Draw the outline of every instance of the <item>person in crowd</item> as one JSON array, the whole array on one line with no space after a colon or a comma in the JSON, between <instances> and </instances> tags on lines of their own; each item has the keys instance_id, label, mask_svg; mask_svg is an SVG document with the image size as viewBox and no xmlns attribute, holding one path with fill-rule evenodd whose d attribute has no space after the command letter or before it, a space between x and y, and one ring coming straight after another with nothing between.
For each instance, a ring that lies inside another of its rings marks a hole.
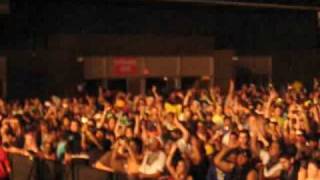
<instances>
[{"instance_id":1,"label":"person in crowd","mask_svg":"<svg viewBox=\"0 0 320 180\"><path fill-rule=\"evenodd\" d=\"M173 157L178 148L176 144L174 144L171 148L166 163L167 170L169 171L170 177L167 179L180 180L192 180L192 178L189 174L188 172L189 170L189 162L185 159L178 160L178 161L174 167L173 162Z\"/></svg>"},{"instance_id":2,"label":"person in crowd","mask_svg":"<svg viewBox=\"0 0 320 180\"><path fill-rule=\"evenodd\" d=\"M311 89L306 89L301 83L298 87L293 84L277 89L271 84L264 86L257 86L253 84L244 84L240 87L236 87L235 82L230 80L228 89L225 94L219 87L200 88L196 86L189 89L159 91L155 85L145 94L134 95L118 91L110 91L99 87L96 95L82 93L82 96L60 98L55 96L43 101L38 98L26 99L22 101L10 101L0 100L0 133L2 141L0 154L13 153L29 157L34 156L44 160L52 160L69 165L78 160L84 160L94 167L107 173L116 173L125 174L128 179L205 179L209 180L238 179L281 179L285 180L306 179L319 179L320 143L320 84L315 78L314 85ZM2 169L3 174L11 172L4 154Z\"/></svg>"},{"instance_id":3,"label":"person in crowd","mask_svg":"<svg viewBox=\"0 0 320 180\"><path fill-rule=\"evenodd\" d=\"M140 165L139 170L139 178L144 179L156 179L160 177L162 172L164 171L166 159L166 155L161 149L161 142L157 139L155 138L150 141L148 145L148 149L144 152L143 159Z\"/></svg>"},{"instance_id":4,"label":"person in crowd","mask_svg":"<svg viewBox=\"0 0 320 180\"><path fill-rule=\"evenodd\" d=\"M128 153L127 148L128 150L127 140L125 137L121 137L113 146L111 151L106 152L95 164L94 167L97 167L95 168L109 172L111 172L122 173L122 174L126 173L126 165L128 161Z\"/></svg>"},{"instance_id":5,"label":"person in crowd","mask_svg":"<svg viewBox=\"0 0 320 180\"><path fill-rule=\"evenodd\" d=\"M6 151L6 145L3 146L3 144L1 138L0 139L0 145L1 143L0 150L0 179L3 180L7 180L11 179L9 178L11 171L11 167L8 159L8 155Z\"/></svg>"},{"instance_id":6,"label":"person in crowd","mask_svg":"<svg viewBox=\"0 0 320 180\"><path fill-rule=\"evenodd\" d=\"M309 160L306 167L304 167L302 166L299 171L298 178L298 180L315 180L320 178L320 166L319 161L313 160Z\"/></svg>"},{"instance_id":7,"label":"person in crowd","mask_svg":"<svg viewBox=\"0 0 320 180\"><path fill-rule=\"evenodd\" d=\"M241 143L233 145L230 147L226 147L221 150L216 156L214 159L214 162L217 168L218 168L224 172L224 179L232 180L233 179L242 179L253 180L258 179L258 175L253 165L252 159L251 158L251 154L250 150L246 149L242 149L238 147ZM225 157L226 155L230 156L234 155L229 160Z\"/></svg>"},{"instance_id":8,"label":"person in crowd","mask_svg":"<svg viewBox=\"0 0 320 180\"><path fill-rule=\"evenodd\" d=\"M76 121L71 121L69 130L67 133L67 137L66 152L64 158L64 163L67 164L71 163L73 160L82 159L87 159L87 155L82 153L86 152L85 151L87 147L86 146L85 138L83 132L80 131L82 131L80 128L80 122Z\"/></svg>"}]
</instances>

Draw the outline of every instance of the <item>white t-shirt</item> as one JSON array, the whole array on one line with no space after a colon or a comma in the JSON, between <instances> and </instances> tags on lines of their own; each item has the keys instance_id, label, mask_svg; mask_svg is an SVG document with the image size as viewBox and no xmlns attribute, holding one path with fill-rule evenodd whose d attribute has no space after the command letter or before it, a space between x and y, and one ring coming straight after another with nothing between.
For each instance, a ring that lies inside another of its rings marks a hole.
<instances>
[{"instance_id":1,"label":"white t-shirt","mask_svg":"<svg viewBox=\"0 0 320 180\"><path fill-rule=\"evenodd\" d=\"M270 160L270 156L268 152L264 150L261 150L259 154L259 156L261 160L263 165L267 165Z\"/></svg>"},{"instance_id":2,"label":"white t-shirt","mask_svg":"<svg viewBox=\"0 0 320 180\"><path fill-rule=\"evenodd\" d=\"M182 138L180 138L180 139L176 141L176 143L178 147L178 149L179 149L181 153L185 153L189 151L191 148L190 144L189 144Z\"/></svg>"},{"instance_id":3,"label":"white t-shirt","mask_svg":"<svg viewBox=\"0 0 320 180\"><path fill-rule=\"evenodd\" d=\"M279 161L278 163L274 165L270 168L269 169L265 167L264 167L263 171L264 177L268 178L272 177L276 177L280 176L280 175L282 168L283 168L281 163ZM267 165L269 162L271 158L268 152L263 150L261 150L259 154L261 160L263 164L263 165Z\"/></svg>"},{"instance_id":4,"label":"white t-shirt","mask_svg":"<svg viewBox=\"0 0 320 180\"><path fill-rule=\"evenodd\" d=\"M166 160L166 156L164 152L162 151L159 151L155 152L147 152L144 157L141 165L138 172L149 175L164 171L164 169Z\"/></svg>"}]
</instances>

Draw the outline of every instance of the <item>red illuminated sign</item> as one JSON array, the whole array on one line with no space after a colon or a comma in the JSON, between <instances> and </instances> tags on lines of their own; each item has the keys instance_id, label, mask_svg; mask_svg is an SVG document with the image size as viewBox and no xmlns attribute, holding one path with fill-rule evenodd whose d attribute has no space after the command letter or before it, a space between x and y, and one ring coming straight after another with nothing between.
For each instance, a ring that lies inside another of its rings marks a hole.
<instances>
[{"instance_id":1,"label":"red illuminated sign","mask_svg":"<svg viewBox=\"0 0 320 180\"><path fill-rule=\"evenodd\" d=\"M113 75L123 76L126 75L135 75L137 72L137 60L135 58L131 57L114 57L112 60L113 64L112 69Z\"/></svg>"}]
</instances>

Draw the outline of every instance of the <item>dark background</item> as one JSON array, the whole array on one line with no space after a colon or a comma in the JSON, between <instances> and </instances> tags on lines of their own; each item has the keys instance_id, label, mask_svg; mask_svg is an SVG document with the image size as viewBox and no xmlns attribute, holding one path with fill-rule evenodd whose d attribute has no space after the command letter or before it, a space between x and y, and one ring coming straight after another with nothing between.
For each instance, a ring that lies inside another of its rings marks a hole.
<instances>
[{"instance_id":1,"label":"dark background","mask_svg":"<svg viewBox=\"0 0 320 180\"><path fill-rule=\"evenodd\" d=\"M58 33L65 33L69 34L76 33L88 34L92 33L109 34L145 34L168 35L191 36L195 35L214 36L216 40L216 48L233 48L239 50L251 51L272 50L302 48L315 48L317 45L317 24L316 13L313 11L302 11L248 8L217 6L211 6L206 4L188 3L159 3L160 1L152 3L142 3L147 1L132 0L127 2L119 0L100 1L84 0L52 1L26 0L22 1L16 0L11 0L11 14L1 16L0 22L1 26L0 39L1 37L0 47L6 49L16 49L47 48L47 44L48 36Z\"/></svg>"},{"instance_id":2,"label":"dark background","mask_svg":"<svg viewBox=\"0 0 320 180\"><path fill-rule=\"evenodd\" d=\"M70 94L77 83L82 82L82 65L76 62L78 55L89 54L98 54L113 55L129 54L144 55L150 53L155 55L164 53L174 55L190 53L189 48L176 48L172 39L176 37L190 39L183 43L192 46L193 42L198 42L193 53L209 52L215 49L235 49L239 55L270 55L274 56L273 74L275 83L281 84L294 79L299 79L309 83L313 76L319 75L317 69L320 65L318 60L319 34L317 15L317 11L308 11L246 8L242 7L216 6L200 3L183 3L152 1L130 1L112 0L106 1L84 0L53 1L27 0L22 1L12 0L10 4L10 13L0 15L0 54L8 57L8 97L46 96L53 93L64 95ZM102 43L98 40L91 42L90 46L74 43L55 45L60 41L55 38L58 34L71 35L77 35L81 40L92 34L111 37L111 41ZM271 2L293 4L318 5L317 1L286 1L254 1L258 2ZM119 36L127 37L122 43L128 42L126 48L116 48L110 44L120 41ZM166 41L166 48L162 48L162 43L154 43L153 37L159 37ZM136 46L135 42L145 38L151 40L145 40L145 46ZM214 43L201 41L203 38L214 39Z\"/></svg>"}]
</instances>

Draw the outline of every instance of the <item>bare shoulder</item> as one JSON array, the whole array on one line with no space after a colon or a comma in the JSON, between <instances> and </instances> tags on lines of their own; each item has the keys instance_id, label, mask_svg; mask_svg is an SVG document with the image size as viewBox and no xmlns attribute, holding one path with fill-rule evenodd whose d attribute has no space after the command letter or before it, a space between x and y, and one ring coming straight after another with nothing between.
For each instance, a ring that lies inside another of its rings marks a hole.
<instances>
[{"instance_id":1,"label":"bare shoulder","mask_svg":"<svg viewBox=\"0 0 320 180\"><path fill-rule=\"evenodd\" d=\"M247 180L258 180L258 174L256 170L254 169L253 169L250 171L249 172L247 176Z\"/></svg>"}]
</instances>

